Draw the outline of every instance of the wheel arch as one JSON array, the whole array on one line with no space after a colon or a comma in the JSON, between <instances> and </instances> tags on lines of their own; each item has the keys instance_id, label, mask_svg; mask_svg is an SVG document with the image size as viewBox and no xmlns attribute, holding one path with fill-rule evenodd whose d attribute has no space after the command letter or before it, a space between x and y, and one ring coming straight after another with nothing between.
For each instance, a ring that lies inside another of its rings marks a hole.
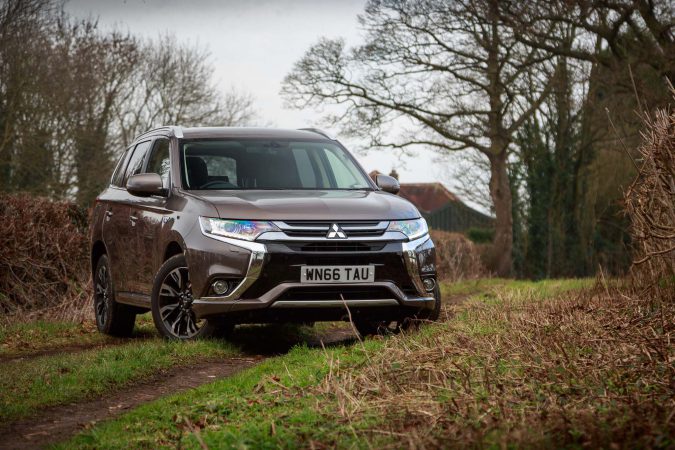
<instances>
[{"instance_id":1,"label":"wheel arch","mask_svg":"<svg viewBox=\"0 0 675 450\"><path fill-rule=\"evenodd\" d=\"M100 257L107 254L107 250L105 244L100 239L93 244L91 252L91 266L92 276L96 268L96 266Z\"/></svg>"},{"instance_id":2,"label":"wheel arch","mask_svg":"<svg viewBox=\"0 0 675 450\"><path fill-rule=\"evenodd\" d=\"M175 240L171 240L167 245L165 249L162 261L163 262L167 261L170 258L174 256L179 254L183 254L184 252L183 246Z\"/></svg>"}]
</instances>

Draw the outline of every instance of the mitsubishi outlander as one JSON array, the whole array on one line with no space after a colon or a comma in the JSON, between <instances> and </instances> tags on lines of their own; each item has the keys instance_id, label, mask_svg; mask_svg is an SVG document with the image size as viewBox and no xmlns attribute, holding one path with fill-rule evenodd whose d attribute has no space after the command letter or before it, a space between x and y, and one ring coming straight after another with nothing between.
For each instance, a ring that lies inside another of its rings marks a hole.
<instances>
[{"instance_id":1,"label":"mitsubishi outlander","mask_svg":"<svg viewBox=\"0 0 675 450\"><path fill-rule=\"evenodd\" d=\"M130 335L137 314L150 310L158 332L170 339L190 339L228 330L241 323L300 322L351 320L361 334L368 335L398 329L414 321L438 319L441 295L436 281L435 250L425 221L412 204L396 195L400 187L395 179L381 174L373 181L342 144L316 129L286 130L250 128L184 128L172 126L154 129L136 138L120 159L106 189L96 199L91 228L91 262L94 285L93 303L98 330L113 335Z\"/></svg>"}]
</instances>

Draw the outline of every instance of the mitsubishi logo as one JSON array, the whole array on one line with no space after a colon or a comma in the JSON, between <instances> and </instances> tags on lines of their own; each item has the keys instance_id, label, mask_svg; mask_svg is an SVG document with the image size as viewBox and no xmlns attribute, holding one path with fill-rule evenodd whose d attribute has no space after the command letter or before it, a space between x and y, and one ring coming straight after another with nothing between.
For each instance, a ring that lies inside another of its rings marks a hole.
<instances>
[{"instance_id":1,"label":"mitsubishi logo","mask_svg":"<svg viewBox=\"0 0 675 450\"><path fill-rule=\"evenodd\" d=\"M343 230L335 223L333 223L328 232L326 236L327 239L343 239L347 238L347 237Z\"/></svg>"}]
</instances>

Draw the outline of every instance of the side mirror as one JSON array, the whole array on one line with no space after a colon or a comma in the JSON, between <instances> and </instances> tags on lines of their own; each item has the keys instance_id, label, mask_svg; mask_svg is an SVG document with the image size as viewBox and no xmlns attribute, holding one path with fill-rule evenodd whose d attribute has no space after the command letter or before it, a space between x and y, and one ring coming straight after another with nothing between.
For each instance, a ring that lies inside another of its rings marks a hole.
<instances>
[{"instance_id":1,"label":"side mirror","mask_svg":"<svg viewBox=\"0 0 675 450\"><path fill-rule=\"evenodd\" d=\"M143 173L141 174L132 175L128 180L126 186L128 192L135 196L145 197L154 195L165 196L167 191L164 189L162 180L159 174L153 173Z\"/></svg>"},{"instance_id":2,"label":"side mirror","mask_svg":"<svg viewBox=\"0 0 675 450\"><path fill-rule=\"evenodd\" d=\"M385 175L379 174L376 178L376 183L379 188L384 191L389 193L396 194L400 191L400 186L399 182L395 178Z\"/></svg>"}]
</instances>

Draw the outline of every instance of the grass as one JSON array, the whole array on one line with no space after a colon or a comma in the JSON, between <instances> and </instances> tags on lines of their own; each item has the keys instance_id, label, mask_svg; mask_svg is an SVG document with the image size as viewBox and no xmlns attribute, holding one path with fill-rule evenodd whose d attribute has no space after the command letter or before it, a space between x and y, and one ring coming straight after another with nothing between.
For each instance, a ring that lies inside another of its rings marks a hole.
<instances>
[{"instance_id":1,"label":"grass","mask_svg":"<svg viewBox=\"0 0 675 450\"><path fill-rule=\"evenodd\" d=\"M419 333L367 340L362 344L328 349L295 348L286 355L270 360L230 378L148 404L111 422L101 424L63 444L59 448L122 448L130 443L135 447L227 448L231 447L280 448L335 446L350 447L526 446L592 447L633 446L667 447L673 444L673 351L662 338L645 341L637 331L645 317L635 313L634 305L599 290L590 290L590 280L545 281L536 283L492 280L478 283L484 291L444 310L448 320L422 328ZM454 284L443 289L463 293L473 289L471 285ZM625 324L631 323L634 329L627 333Z\"/></svg>"},{"instance_id":2,"label":"grass","mask_svg":"<svg viewBox=\"0 0 675 450\"><path fill-rule=\"evenodd\" d=\"M38 352L43 353L71 347L83 347L125 342L130 340L111 337L98 332L93 321L80 323L60 321L50 321L41 320L30 322L6 323L0 325L0 358L14 358L34 354ZM136 326L133 340L139 337L153 337L157 335L151 318L147 314L137 316Z\"/></svg>"},{"instance_id":3,"label":"grass","mask_svg":"<svg viewBox=\"0 0 675 450\"><path fill-rule=\"evenodd\" d=\"M56 353L23 360L19 359L4 363L0 375L0 422L12 421L29 416L44 407L78 401L90 397L97 396L139 380L176 365L185 365L206 359L238 354L237 348L230 343L214 340L185 343L167 342L157 337L153 339L133 340L123 344L70 353ZM53 330L57 336L63 336L64 331L72 331L68 326L61 324L46 325L40 324L37 328L42 336ZM91 340L104 343L105 339L92 336Z\"/></svg>"}]
</instances>

